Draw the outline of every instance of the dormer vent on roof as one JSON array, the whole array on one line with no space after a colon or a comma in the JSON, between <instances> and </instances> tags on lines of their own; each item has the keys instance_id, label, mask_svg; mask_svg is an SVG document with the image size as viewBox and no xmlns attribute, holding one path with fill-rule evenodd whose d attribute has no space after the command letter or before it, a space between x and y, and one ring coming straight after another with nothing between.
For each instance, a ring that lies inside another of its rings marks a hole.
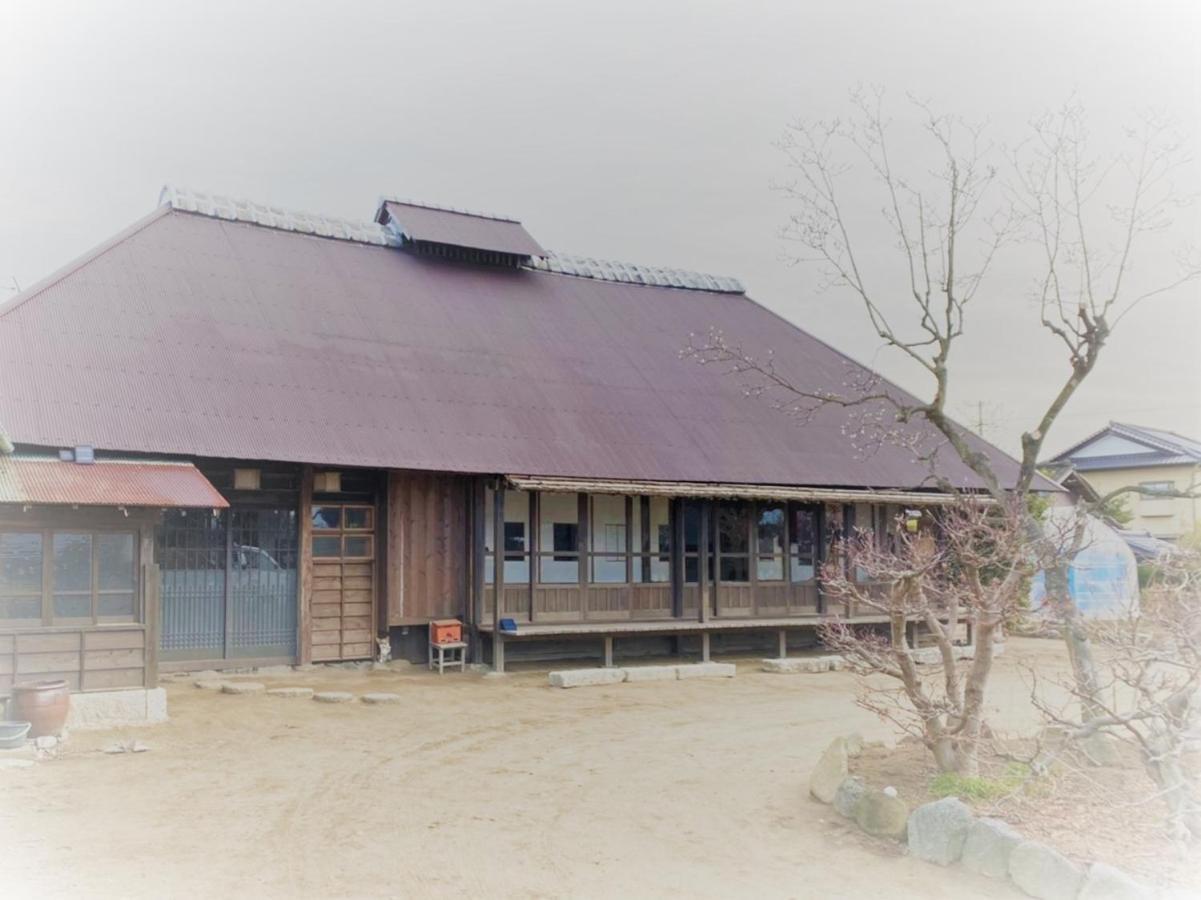
<instances>
[{"instance_id":1,"label":"dormer vent on roof","mask_svg":"<svg viewBox=\"0 0 1201 900\"><path fill-rule=\"evenodd\" d=\"M546 253L517 220L447 208L436 207L405 201L386 199L381 202L376 217L377 222L396 235L402 247L419 255L516 268L528 264L533 257L542 258Z\"/></svg>"}]
</instances>

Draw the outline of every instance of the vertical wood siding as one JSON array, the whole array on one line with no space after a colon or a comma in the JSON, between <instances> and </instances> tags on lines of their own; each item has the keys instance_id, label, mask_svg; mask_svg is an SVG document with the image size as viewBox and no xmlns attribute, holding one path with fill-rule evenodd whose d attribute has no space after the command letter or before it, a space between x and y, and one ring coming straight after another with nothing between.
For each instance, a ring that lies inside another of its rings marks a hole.
<instances>
[{"instance_id":1,"label":"vertical wood siding","mask_svg":"<svg viewBox=\"0 0 1201 900\"><path fill-rule=\"evenodd\" d=\"M387 612L389 625L412 624L433 618L462 616L466 613L470 564L468 538L467 478L460 476L397 471L390 474L388 492L388 587Z\"/></svg>"}]
</instances>

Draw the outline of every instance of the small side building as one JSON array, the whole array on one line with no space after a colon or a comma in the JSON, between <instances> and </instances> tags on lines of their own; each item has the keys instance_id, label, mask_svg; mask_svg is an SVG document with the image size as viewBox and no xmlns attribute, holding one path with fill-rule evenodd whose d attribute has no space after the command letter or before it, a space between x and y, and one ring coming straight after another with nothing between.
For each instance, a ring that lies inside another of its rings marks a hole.
<instances>
[{"instance_id":1,"label":"small side building","mask_svg":"<svg viewBox=\"0 0 1201 900\"><path fill-rule=\"evenodd\" d=\"M157 686L159 639L159 580L154 533L167 509L177 514L223 508L229 504L190 462L135 460L86 462L82 452L79 461L52 456L0 455L0 697L7 696L15 683L63 679L74 693L72 720L76 725L90 721L156 719L165 716L165 703Z\"/></svg>"}]
</instances>

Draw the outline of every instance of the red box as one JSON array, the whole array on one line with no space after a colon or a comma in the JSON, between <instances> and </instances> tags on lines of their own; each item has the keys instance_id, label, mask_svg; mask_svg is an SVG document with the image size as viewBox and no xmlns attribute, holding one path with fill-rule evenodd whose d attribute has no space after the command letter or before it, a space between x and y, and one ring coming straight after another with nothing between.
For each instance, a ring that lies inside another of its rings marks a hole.
<instances>
[{"instance_id":1,"label":"red box","mask_svg":"<svg viewBox=\"0 0 1201 900\"><path fill-rule=\"evenodd\" d=\"M447 619L445 620L434 620L430 622L430 641L435 644L445 644L462 642L462 623L456 619Z\"/></svg>"}]
</instances>

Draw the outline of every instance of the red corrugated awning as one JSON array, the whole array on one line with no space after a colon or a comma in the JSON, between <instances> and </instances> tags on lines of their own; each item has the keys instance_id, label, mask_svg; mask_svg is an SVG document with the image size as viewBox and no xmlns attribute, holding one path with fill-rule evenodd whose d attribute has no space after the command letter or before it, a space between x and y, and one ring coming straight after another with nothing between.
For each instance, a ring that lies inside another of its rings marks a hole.
<instances>
[{"instance_id":1,"label":"red corrugated awning","mask_svg":"<svg viewBox=\"0 0 1201 900\"><path fill-rule=\"evenodd\" d=\"M224 508L229 504L206 478L190 463L149 461L102 461L84 464L43 457L0 456L0 503L52 505L147 507Z\"/></svg>"}]
</instances>

